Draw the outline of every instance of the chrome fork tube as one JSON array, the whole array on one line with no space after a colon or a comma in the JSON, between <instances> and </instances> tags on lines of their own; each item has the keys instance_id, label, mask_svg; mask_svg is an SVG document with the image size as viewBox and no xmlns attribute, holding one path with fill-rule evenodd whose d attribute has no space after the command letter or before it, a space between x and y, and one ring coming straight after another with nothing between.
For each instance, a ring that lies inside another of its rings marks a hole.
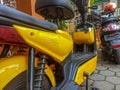
<instances>
[{"instance_id":1,"label":"chrome fork tube","mask_svg":"<svg viewBox=\"0 0 120 90\"><path fill-rule=\"evenodd\" d=\"M28 65L27 78L27 90L34 90L34 65L35 61L34 63L35 59L35 52L34 48L30 47L29 50L28 61Z\"/></svg>"}]
</instances>

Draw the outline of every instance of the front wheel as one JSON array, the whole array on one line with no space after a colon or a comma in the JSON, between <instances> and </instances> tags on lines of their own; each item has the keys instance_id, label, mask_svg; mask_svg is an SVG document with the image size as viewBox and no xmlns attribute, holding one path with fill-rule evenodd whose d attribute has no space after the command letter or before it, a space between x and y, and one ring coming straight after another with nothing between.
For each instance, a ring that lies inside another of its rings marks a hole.
<instances>
[{"instance_id":1,"label":"front wheel","mask_svg":"<svg viewBox=\"0 0 120 90\"><path fill-rule=\"evenodd\" d=\"M113 53L115 61L117 64L120 64L120 48L117 48L113 50Z\"/></svg>"},{"instance_id":2,"label":"front wheel","mask_svg":"<svg viewBox=\"0 0 120 90\"><path fill-rule=\"evenodd\" d=\"M8 86L7 84L3 90L27 90L26 85L26 80L27 76L26 78L26 72L24 72L20 74L16 77L9 83L8 82ZM51 88L51 84L48 79L46 75L43 80L43 86L42 90L49 90Z\"/></svg>"}]
</instances>

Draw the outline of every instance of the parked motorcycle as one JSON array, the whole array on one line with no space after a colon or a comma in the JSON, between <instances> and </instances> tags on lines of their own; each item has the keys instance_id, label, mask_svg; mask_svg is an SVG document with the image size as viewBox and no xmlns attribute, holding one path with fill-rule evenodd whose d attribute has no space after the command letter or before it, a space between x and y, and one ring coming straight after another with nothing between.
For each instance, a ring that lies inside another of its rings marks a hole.
<instances>
[{"instance_id":1,"label":"parked motorcycle","mask_svg":"<svg viewBox=\"0 0 120 90\"><path fill-rule=\"evenodd\" d=\"M13 46L12 51L16 47L18 47L18 52L17 54L15 53L11 55L7 56L6 53L10 49L9 46L5 52L3 51L4 55L0 59L0 90L81 90L80 86L84 80L88 81L88 77L93 73L96 67L97 62L97 58L96 45L94 29L92 25L93 24L85 23L84 22L85 28L83 28L82 32L77 31L74 35L74 40L76 41L73 41L72 37L66 32L62 30L59 30L57 25L53 23L42 20L40 20L36 18L16 10L3 5L0 5L0 44L6 46L4 47L8 47L6 45ZM72 7L71 9L71 4L66 0L36 0L36 12L46 17L51 18L58 20L58 16L59 17L63 20L65 19L69 19L73 18L74 14ZM74 42L81 48L73 53L73 44ZM88 82L85 83L87 83L86 88L86 90L88 90ZM79 1L79 5L82 4ZM86 29L85 31L83 30Z\"/></svg>"},{"instance_id":2,"label":"parked motorcycle","mask_svg":"<svg viewBox=\"0 0 120 90\"><path fill-rule=\"evenodd\" d=\"M101 27L102 25L101 36L101 43L103 48L102 51L103 57L106 58L106 57L110 59L110 60L114 60L114 62L117 62L115 63L120 64L120 30L119 32L120 28L120 25L119 25L117 17L114 16L114 11L112 11L116 9L115 8L109 9L108 7L108 9L105 7L104 17L102 17L102 22Z\"/></svg>"}]
</instances>

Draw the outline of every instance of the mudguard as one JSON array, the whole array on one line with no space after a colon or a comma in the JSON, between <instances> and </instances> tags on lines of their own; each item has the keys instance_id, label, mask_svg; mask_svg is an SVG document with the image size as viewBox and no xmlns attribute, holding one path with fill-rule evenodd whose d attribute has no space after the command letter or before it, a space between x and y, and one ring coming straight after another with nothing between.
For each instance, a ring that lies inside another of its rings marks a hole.
<instances>
[{"instance_id":1,"label":"mudguard","mask_svg":"<svg viewBox=\"0 0 120 90\"><path fill-rule=\"evenodd\" d=\"M21 56L23 55L19 56L21 55L17 56L14 56L3 58L0 59L0 83L1 81L0 86L0 90L1 90L14 78L21 73L27 70L28 67L27 56ZM50 68L46 65L47 69L45 71L47 75L50 80L52 85L55 86L55 79L53 73ZM35 59L35 67L37 67L37 59Z\"/></svg>"}]
</instances>

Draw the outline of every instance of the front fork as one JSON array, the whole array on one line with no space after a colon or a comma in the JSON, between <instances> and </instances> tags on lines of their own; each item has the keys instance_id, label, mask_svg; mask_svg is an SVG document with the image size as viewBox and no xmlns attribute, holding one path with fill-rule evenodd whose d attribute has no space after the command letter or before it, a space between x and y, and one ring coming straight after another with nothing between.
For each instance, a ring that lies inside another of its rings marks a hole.
<instances>
[{"instance_id":1,"label":"front fork","mask_svg":"<svg viewBox=\"0 0 120 90\"><path fill-rule=\"evenodd\" d=\"M28 75L27 80L27 90L34 90L34 68L35 56L35 52L34 48L31 48L30 46L29 50L28 61L28 68L27 77Z\"/></svg>"},{"instance_id":2,"label":"front fork","mask_svg":"<svg viewBox=\"0 0 120 90\"><path fill-rule=\"evenodd\" d=\"M47 57L46 55L42 55L40 60L41 60L39 64L38 62L38 67L37 72L35 75L35 68L34 70L35 60L35 52L34 48L30 47L29 49L28 62L28 70L27 77L28 75L27 80L27 90L35 90L33 89L37 90L41 90L42 88L42 84L43 78L45 74L45 68L46 70L45 66ZM36 75L36 79L34 76Z\"/></svg>"}]
</instances>

